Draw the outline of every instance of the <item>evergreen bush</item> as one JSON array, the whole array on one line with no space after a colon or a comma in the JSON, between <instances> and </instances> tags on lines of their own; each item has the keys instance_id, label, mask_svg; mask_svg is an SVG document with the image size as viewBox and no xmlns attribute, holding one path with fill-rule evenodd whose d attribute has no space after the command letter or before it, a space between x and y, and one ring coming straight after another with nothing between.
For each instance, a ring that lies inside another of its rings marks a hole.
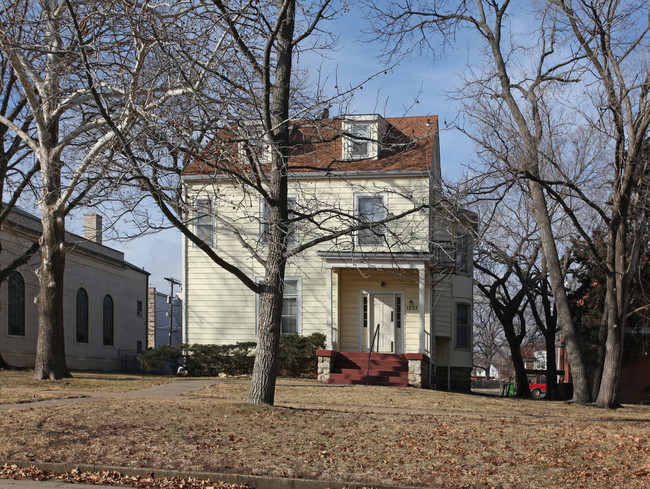
<instances>
[{"instance_id":1,"label":"evergreen bush","mask_svg":"<svg viewBox=\"0 0 650 489\"><path fill-rule=\"evenodd\" d=\"M170 346L165 344L156 349L150 349L138 357L142 368L148 372L162 368L165 362L169 362L177 366L182 366L193 376L216 376L222 373L230 376L235 375L251 375L253 370L256 342L240 342L233 345L203 345L199 344ZM278 372L282 375L298 377L303 376L316 376L317 368L317 359L314 351L325 347L325 335L321 333L314 333L309 336L302 336L295 334L281 335L278 357Z\"/></svg>"}]
</instances>

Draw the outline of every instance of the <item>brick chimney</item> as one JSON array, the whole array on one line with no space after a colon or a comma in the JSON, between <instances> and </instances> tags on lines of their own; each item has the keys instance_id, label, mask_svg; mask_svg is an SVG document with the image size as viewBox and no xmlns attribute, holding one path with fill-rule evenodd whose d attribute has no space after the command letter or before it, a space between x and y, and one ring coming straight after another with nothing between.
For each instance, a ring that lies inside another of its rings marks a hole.
<instances>
[{"instance_id":1,"label":"brick chimney","mask_svg":"<svg viewBox=\"0 0 650 489\"><path fill-rule=\"evenodd\" d=\"M89 240L102 245L102 217L94 213L88 213L84 215L84 237Z\"/></svg>"}]
</instances>

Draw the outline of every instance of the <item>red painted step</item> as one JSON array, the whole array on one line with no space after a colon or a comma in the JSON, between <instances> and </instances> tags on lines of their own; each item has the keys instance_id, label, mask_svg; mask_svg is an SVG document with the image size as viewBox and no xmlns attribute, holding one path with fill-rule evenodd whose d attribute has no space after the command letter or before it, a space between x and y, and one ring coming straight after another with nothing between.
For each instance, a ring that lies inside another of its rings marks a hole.
<instances>
[{"instance_id":1,"label":"red painted step","mask_svg":"<svg viewBox=\"0 0 650 489\"><path fill-rule=\"evenodd\" d=\"M369 362L368 353L346 352L339 352L335 359L331 374L328 383L335 384L362 384L394 386L408 386L408 362L405 356L400 354L371 353ZM369 363L369 372L367 376Z\"/></svg>"}]
</instances>

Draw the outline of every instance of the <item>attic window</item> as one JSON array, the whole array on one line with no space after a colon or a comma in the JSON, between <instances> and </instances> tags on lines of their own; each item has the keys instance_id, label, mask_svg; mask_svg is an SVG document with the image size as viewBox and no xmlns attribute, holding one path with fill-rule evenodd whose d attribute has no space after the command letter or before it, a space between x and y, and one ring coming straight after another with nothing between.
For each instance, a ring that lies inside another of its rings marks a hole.
<instances>
[{"instance_id":1,"label":"attic window","mask_svg":"<svg viewBox=\"0 0 650 489\"><path fill-rule=\"evenodd\" d=\"M383 140L389 125L379 114L363 114L361 115L349 115L344 117L341 128L343 132L342 159L349 160L378 159L380 152L380 146Z\"/></svg>"},{"instance_id":2,"label":"attic window","mask_svg":"<svg viewBox=\"0 0 650 489\"><path fill-rule=\"evenodd\" d=\"M243 162L248 162L251 158L255 161L257 161L262 164L270 163L270 145L264 131L260 127L254 126L245 126L243 133L243 139L240 143L240 160Z\"/></svg>"},{"instance_id":3,"label":"attic window","mask_svg":"<svg viewBox=\"0 0 650 489\"><path fill-rule=\"evenodd\" d=\"M350 126L350 137L348 143L348 159L352 159L352 160L368 158L372 156L371 140L372 128L371 124L367 123L355 123Z\"/></svg>"}]
</instances>

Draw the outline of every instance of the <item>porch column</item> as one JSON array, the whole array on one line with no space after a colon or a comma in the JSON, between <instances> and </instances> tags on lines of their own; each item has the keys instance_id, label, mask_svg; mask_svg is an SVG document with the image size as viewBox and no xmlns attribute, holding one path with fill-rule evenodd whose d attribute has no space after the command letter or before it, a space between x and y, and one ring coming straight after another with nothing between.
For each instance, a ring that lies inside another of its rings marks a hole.
<instances>
[{"instance_id":1,"label":"porch column","mask_svg":"<svg viewBox=\"0 0 650 489\"><path fill-rule=\"evenodd\" d=\"M419 353L425 354L426 352L425 311L425 293L426 289L425 287L426 277L424 264L422 264L417 266L418 272L419 296L419 325L420 329L419 342Z\"/></svg>"},{"instance_id":2,"label":"porch column","mask_svg":"<svg viewBox=\"0 0 650 489\"><path fill-rule=\"evenodd\" d=\"M326 266L326 314L326 349L331 350L336 348L333 329L332 310L332 267L329 265Z\"/></svg>"}]
</instances>

